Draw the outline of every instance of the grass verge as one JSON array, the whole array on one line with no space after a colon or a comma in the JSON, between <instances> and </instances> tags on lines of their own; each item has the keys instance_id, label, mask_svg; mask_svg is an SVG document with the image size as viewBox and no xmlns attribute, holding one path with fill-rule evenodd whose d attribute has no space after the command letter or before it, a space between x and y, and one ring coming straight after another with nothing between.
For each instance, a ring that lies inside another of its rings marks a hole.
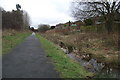
<instances>
[{"instance_id":1,"label":"grass verge","mask_svg":"<svg viewBox=\"0 0 120 80\"><path fill-rule=\"evenodd\" d=\"M87 71L81 66L80 65L79 63L73 60L66 56L64 52L61 50L60 49L60 48L53 43L40 36L38 33L37 36L42 44L46 52L48 57L50 57L54 65L55 65L55 69L60 73L60 77L63 78L86 78L88 76L93 76L93 73L91 73Z\"/></svg>"},{"instance_id":2,"label":"grass verge","mask_svg":"<svg viewBox=\"0 0 120 80\"><path fill-rule=\"evenodd\" d=\"M5 31L4 33L3 31L2 42L2 55L6 54L7 53L18 44L22 42L27 36L31 34L30 32L21 31L17 32L19 31Z\"/></svg>"}]
</instances>

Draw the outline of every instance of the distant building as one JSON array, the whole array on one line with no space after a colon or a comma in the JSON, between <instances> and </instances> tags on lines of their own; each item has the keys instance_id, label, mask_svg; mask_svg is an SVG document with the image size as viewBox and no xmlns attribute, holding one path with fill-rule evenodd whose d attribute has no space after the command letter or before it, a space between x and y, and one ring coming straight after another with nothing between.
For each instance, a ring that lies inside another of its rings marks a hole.
<instances>
[{"instance_id":1,"label":"distant building","mask_svg":"<svg viewBox=\"0 0 120 80\"><path fill-rule=\"evenodd\" d=\"M71 27L77 27L77 25L75 24L71 24Z\"/></svg>"},{"instance_id":2,"label":"distant building","mask_svg":"<svg viewBox=\"0 0 120 80\"><path fill-rule=\"evenodd\" d=\"M63 29L64 28L64 24L60 23L61 24L57 24L55 28L59 29Z\"/></svg>"},{"instance_id":3,"label":"distant building","mask_svg":"<svg viewBox=\"0 0 120 80\"><path fill-rule=\"evenodd\" d=\"M80 29L80 26L84 25L84 22L80 21L74 21L76 22L71 22L71 28L76 29Z\"/></svg>"},{"instance_id":4,"label":"distant building","mask_svg":"<svg viewBox=\"0 0 120 80\"><path fill-rule=\"evenodd\" d=\"M55 28L60 29L66 29L70 28L71 30L71 28L80 29L80 26L84 25L84 22L80 21L70 22L69 20L69 22L57 24Z\"/></svg>"}]
</instances>

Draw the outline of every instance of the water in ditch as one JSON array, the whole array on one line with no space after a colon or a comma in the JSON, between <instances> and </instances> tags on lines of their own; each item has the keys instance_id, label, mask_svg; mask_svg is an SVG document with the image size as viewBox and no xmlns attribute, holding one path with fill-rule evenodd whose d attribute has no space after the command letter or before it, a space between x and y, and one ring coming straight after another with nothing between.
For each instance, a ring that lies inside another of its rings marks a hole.
<instances>
[{"instance_id":1,"label":"water in ditch","mask_svg":"<svg viewBox=\"0 0 120 80\"><path fill-rule=\"evenodd\" d=\"M92 58L88 61L85 60L81 58L76 57L75 54L71 53L67 54L67 56L77 61L89 71L94 73L97 74L93 77L96 78L120 78L120 71L119 73L118 69L115 69L111 67L107 66L103 63L98 63L96 59Z\"/></svg>"}]
</instances>

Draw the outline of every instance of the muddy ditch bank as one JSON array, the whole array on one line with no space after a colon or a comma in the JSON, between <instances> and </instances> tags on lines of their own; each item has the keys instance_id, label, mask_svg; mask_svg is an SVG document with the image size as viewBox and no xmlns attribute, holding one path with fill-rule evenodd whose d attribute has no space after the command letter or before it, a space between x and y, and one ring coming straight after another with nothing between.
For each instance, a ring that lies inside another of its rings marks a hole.
<instances>
[{"instance_id":1,"label":"muddy ditch bank","mask_svg":"<svg viewBox=\"0 0 120 80\"><path fill-rule=\"evenodd\" d=\"M87 70L96 74L94 77L96 78L100 77L98 78L120 78L120 76L119 67L115 67L103 61L104 62L102 62L98 60L96 59L98 58L91 57L91 54L82 54L79 56L74 53L75 52L69 51L70 50L66 47L65 47L64 43L61 42L59 46L61 47L61 51L62 49L66 55L72 59L73 59L78 62L81 64L79 65L81 65Z\"/></svg>"}]
</instances>

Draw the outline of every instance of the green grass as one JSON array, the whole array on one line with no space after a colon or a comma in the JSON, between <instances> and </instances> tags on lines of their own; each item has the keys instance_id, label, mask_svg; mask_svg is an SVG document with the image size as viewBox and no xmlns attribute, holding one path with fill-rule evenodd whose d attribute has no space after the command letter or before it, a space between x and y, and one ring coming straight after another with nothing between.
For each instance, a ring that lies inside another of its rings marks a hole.
<instances>
[{"instance_id":1,"label":"green grass","mask_svg":"<svg viewBox=\"0 0 120 80\"><path fill-rule=\"evenodd\" d=\"M27 36L31 34L30 32L15 32L15 34L13 35L6 35L2 36L2 55L3 55L11 51L11 49L15 47L17 45L23 41L24 41L24 40ZM4 33L3 32L3 34L4 34Z\"/></svg>"},{"instance_id":2,"label":"green grass","mask_svg":"<svg viewBox=\"0 0 120 80\"><path fill-rule=\"evenodd\" d=\"M93 76L93 73L88 72L77 62L73 60L66 56L64 52L61 50L60 49L58 46L49 41L42 37L38 34L37 35L37 36L42 44L47 54L47 57L50 57L52 61L55 66L56 71L60 73L60 77L63 78L86 78L86 76Z\"/></svg>"}]
</instances>

